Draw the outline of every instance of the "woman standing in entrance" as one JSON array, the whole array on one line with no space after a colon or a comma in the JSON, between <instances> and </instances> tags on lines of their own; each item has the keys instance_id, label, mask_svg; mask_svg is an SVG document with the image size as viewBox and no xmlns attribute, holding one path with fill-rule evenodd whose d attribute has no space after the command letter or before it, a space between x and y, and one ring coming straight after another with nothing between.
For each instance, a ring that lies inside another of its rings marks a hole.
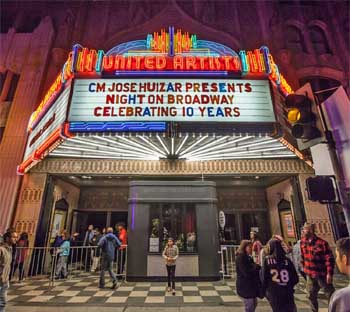
<instances>
[{"instance_id":1,"label":"woman standing in entrance","mask_svg":"<svg viewBox=\"0 0 350 312\"><path fill-rule=\"evenodd\" d=\"M237 278L236 283L237 293L242 299L244 303L245 308L245 312L254 312L257 306L257 298L259 295L259 285L260 287L259 274L260 266L253 261L252 254L252 242L248 240L242 240L239 248L237 252L236 261L236 266Z\"/></svg>"},{"instance_id":2,"label":"woman standing in entrance","mask_svg":"<svg viewBox=\"0 0 350 312\"><path fill-rule=\"evenodd\" d=\"M178 248L174 243L174 242L173 238L169 238L166 246L162 254L164 259L165 259L167 272L168 280L168 292L172 291L172 294L175 295L175 279L176 259L178 258L178 254L179 254Z\"/></svg>"},{"instance_id":3,"label":"woman standing in entrance","mask_svg":"<svg viewBox=\"0 0 350 312\"><path fill-rule=\"evenodd\" d=\"M258 235L256 231L251 231L250 233L250 237L252 244L252 251L253 259L255 263L261 265L260 253L263 248L263 246L261 242L258 237Z\"/></svg>"}]
</instances>

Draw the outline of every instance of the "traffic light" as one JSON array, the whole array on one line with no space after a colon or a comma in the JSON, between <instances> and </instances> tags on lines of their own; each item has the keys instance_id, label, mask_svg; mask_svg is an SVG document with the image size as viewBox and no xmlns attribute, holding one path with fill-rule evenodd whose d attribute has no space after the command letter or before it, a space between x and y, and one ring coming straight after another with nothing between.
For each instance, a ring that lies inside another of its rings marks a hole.
<instances>
[{"instance_id":1,"label":"traffic light","mask_svg":"<svg viewBox=\"0 0 350 312\"><path fill-rule=\"evenodd\" d=\"M317 176L306 179L306 183L308 195L308 198L313 201L318 201L322 203L334 203L339 201L337 194L336 184L334 176Z\"/></svg>"},{"instance_id":2,"label":"traffic light","mask_svg":"<svg viewBox=\"0 0 350 312\"><path fill-rule=\"evenodd\" d=\"M321 142L323 138L323 133L322 124L319 118L315 100L313 94L310 84L308 83L294 93L287 96L285 103L287 111L287 118L291 126L291 133L297 140L299 149L303 150Z\"/></svg>"},{"instance_id":3,"label":"traffic light","mask_svg":"<svg viewBox=\"0 0 350 312\"><path fill-rule=\"evenodd\" d=\"M286 99L286 105L288 109L288 113L287 116L288 120L292 125L292 134L295 138L300 139L307 140L311 140L322 136L321 131L317 128L316 123L316 116L312 110L312 103L310 99L305 95L293 94L289 94Z\"/></svg>"}]
</instances>

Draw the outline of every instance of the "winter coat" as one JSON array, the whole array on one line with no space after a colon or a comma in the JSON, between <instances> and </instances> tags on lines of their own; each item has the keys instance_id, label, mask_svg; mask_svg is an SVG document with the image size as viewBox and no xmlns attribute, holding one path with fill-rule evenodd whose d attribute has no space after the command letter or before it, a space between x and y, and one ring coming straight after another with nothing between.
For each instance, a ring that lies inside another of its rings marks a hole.
<instances>
[{"instance_id":1,"label":"winter coat","mask_svg":"<svg viewBox=\"0 0 350 312\"><path fill-rule=\"evenodd\" d=\"M27 256L28 252L28 248L29 244L28 240L19 240L19 241L17 244L17 250L15 260L17 264L19 263L23 263L25 260Z\"/></svg>"},{"instance_id":2,"label":"winter coat","mask_svg":"<svg viewBox=\"0 0 350 312\"><path fill-rule=\"evenodd\" d=\"M9 277L11 269L12 257L12 247L6 243L2 243L1 245L0 243L0 287L7 284L9 281Z\"/></svg>"},{"instance_id":3,"label":"winter coat","mask_svg":"<svg viewBox=\"0 0 350 312\"><path fill-rule=\"evenodd\" d=\"M260 274L262 285L262 289L271 303L272 300L276 305L283 306L286 302L290 302L294 296L294 287L299 281L299 279L296 271L294 265L290 259L284 256L284 259L278 260L272 256L267 256L264 261Z\"/></svg>"},{"instance_id":4,"label":"winter coat","mask_svg":"<svg viewBox=\"0 0 350 312\"><path fill-rule=\"evenodd\" d=\"M101 240L102 236L102 234L95 234L91 241L90 240L90 245L94 247L97 247L100 240ZM99 247L94 249L95 251L95 257L100 257L101 255L101 251Z\"/></svg>"},{"instance_id":5,"label":"winter coat","mask_svg":"<svg viewBox=\"0 0 350 312\"><path fill-rule=\"evenodd\" d=\"M102 252L102 257L106 259L106 260L113 261L115 256L115 251L121 244L120 240L112 233L108 233L99 240L98 245L101 248Z\"/></svg>"},{"instance_id":6,"label":"winter coat","mask_svg":"<svg viewBox=\"0 0 350 312\"><path fill-rule=\"evenodd\" d=\"M64 240L58 250L59 254L62 256L66 256L68 257L70 253L70 240Z\"/></svg>"},{"instance_id":7,"label":"winter coat","mask_svg":"<svg viewBox=\"0 0 350 312\"><path fill-rule=\"evenodd\" d=\"M124 228L120 231L119 232L119 236L118 236L120 241L122 242L122 246L121 249L125 249L127 244L127 232L125 228Z\"/></svg>"},{"instance_id":8,"label":"winter coat","mask_svg":"<svg viewBox=\"0 0 350 312\"><path fill-rule=\"evenodd\" d=\"M301 262L301 242L299 239L298 242L293 246L292 255L292 260L295 267L298 272L303 272L303 268Z\"/></svg>"},{"instance_id":9,"label":"winter coat","mask_svg":"<svg viewBox=\"0 0 350 312\"><path fill-rule=\"evenodd\" d=\"M245 298L255 298L259 296L259 284L260 286L259 274L260 266L256 264L250 256L246 254L238 254L236 258L236 268L237 276L236 285L237 293L240 297Z\"/></svg>"},{"instance_id":10,"label":"winter coat","mask_svg":"<svg viewBox=\"0 0 350 312\"><path fill-rule=\"evenodd\" d=\"M178 247L174 244L172 247L166 246L162 254L162 255L166 262L166 265L171 266L177 265L176 264L176 259L177 259L179 254Z\"/></svg>"}]
</instances>

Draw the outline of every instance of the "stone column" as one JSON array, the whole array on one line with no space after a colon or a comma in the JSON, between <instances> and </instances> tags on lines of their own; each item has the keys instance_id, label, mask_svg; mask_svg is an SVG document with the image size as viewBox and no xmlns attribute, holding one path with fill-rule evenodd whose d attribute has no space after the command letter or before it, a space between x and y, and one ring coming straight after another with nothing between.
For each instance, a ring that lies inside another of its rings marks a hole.
<instances>
[{"instance_id":1,"label":"stone column","mask_svg":"<svg viewBox=\"0 0 350 312\"><path fill-rule=\"evenodd\" d=\"M52 22L50 17L45 17L37 28L30 34L13 34L11 38L12 40L7 51L8 53L4 59L5 64L3 66L7 69L20 74L20 79L17 88L14 100L11 105L10 111L8 117L3 139L0 146L0 171L1 175L0 188L0 210L2 213L0 220L0 232L3 232L10 224L14 213L16 201L20 184L20 178L16 173L16 168L22 161L23 154L27 138L27 133L26 129L31 113L38 105L38 97L41 84L43 79L48 56L54 32Z\"/></svg>"},{"instance_id":2,"label":"stone column","mask_svg":"<svg viewBox=\"0 0 350 312\"><path fill-rule=\"evenodd\" d=\"M196 233L198 252L193 255L180 255L177 265L177 276L199 278L219 279L219 267L220 263L218 253L219 249L218 232L218 221L216 203L216 186L215 182L203 181L134 181L130 183L128 219L128 260L127 271L128 279L143 279L147 277L159 277L165 275L165 270L164 261L159 254L148 254L148 245L150 234L150 205L153 203L190 203L194 204L196 213Z\"/></svg>"},{"instance_id":3,"label":"stone column","mask_svg":"<svg viewBox=\"0 0 350 312\"><path fill-rule=\"evenodd\" d=\"M30 245L33 246L35 240L35 236L40 214L47 178L47 174L41 173L32 173L24 175L22 185L20 190L17 208L14 223L17 232L20 233L24 231L28 233L29 237Z\"/></svg>"}]
</instances>

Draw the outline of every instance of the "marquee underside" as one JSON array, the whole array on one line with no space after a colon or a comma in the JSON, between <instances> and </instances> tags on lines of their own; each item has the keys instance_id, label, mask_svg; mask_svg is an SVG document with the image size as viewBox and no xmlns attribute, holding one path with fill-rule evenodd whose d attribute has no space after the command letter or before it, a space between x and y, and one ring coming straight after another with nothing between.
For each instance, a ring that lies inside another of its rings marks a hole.
<instances>
[{"instance_id":1,"label":"marquee underside","mask_svg":"<svg viewBox=\"0 0 350 312\"><path fill-rule=\"evenodd\" d=\"M237 135L227 136L191 134L184 134L174 138L170 138L162 134L133 135L129 134L124 135L112 133L80 133L72 138L68 138L52 151L50 152L49 156L56 157L67 157L106 159L134 159L138 160L179 159L185 159L191 161L222 160L223 159L248 159L271 158L294 158L297 156L277 139L263 135Z\"/></svg>"}]
</instances>

